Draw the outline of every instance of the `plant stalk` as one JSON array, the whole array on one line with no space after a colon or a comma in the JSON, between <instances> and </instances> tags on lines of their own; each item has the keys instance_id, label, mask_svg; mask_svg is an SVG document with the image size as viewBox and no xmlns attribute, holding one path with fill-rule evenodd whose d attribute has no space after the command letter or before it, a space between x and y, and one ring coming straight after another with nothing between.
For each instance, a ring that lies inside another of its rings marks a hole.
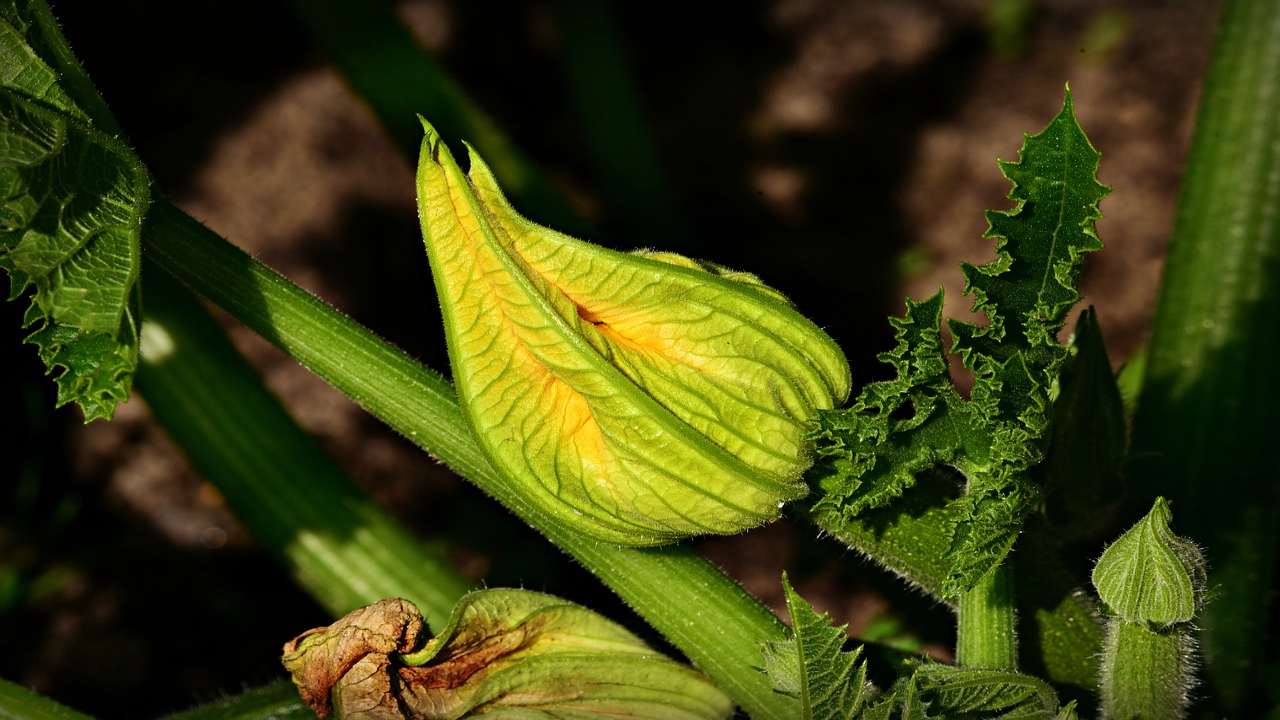
<instances>
[{"instance_id":1,"label":"plant stalk","mask_svg":"<svg viewBox=\"0 0 1280 720\"><path fill-rule=\"evenodd\" d=\"M401 596L416 604L432 627L440 628L457 600L469 589L467 582L442 558L427 551L354 486L311 437L299 427L228 340L224 331L186 289L152 264L144 268L147 305L137 385L154 414L200 472L219 489L237 516L265 547L282 558L301 584L335 617L386 597Z\"/></svg>"},{"instance_id":2,"label":"plant stalk","mask_svg":"<svg viewBox=\"0 0 1280 720\"><path fill-rule=\"evenodd\" d=\"M762 643L785 639L785 628L775 615L724 573L685 546L644 549L618 547L587 538L512 494L487 463L460 411L452 386L440 375L424 367L355 322L260 263L161 199L153 206L150 230L144 237L144 252L156 265L240 320L402 434L493 496L599 577L755 718L794 718L796 700L774 691L759 667Z\"/></svg>"},{"instance_id":3,"label":"plant stalk","mask_svg":"<svg viewBox=\"0 0 1280 720\"><path fill-rule=\"evenodd\" d=\"M987 575L971 589L960 596L957 606L957 635L956 660L958 665L982 669L1016 671L1017 667L1017 654L1015 624L1015 600L1012 567L1006 562Z\"/></svg>"},{"instance_id":4,"label":"plant stalk","mask_svg":"<svg viewBox=\"0 0 1280 720\"><path fill-rule=\"evenodd\" d=\"M1192 674L1190 647L1194 642L1187 630L1180 626L1164 631L1154 630L1141 623L1129 623L1114 618L1110 623L1104 648L1101 686L1102 716L1105 720L1174 720L1185 717Z\"/></svg>"}]
</instances>

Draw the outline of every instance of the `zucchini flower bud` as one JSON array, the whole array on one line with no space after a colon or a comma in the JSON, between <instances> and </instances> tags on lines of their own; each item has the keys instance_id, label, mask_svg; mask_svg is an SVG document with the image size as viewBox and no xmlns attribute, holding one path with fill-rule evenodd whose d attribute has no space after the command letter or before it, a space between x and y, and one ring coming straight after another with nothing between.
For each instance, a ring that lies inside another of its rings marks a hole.
<instances>
[{"instance_id":1,"label":"zucchini flower bud","mask_svg":"<svg viewBox=\"0 0 1280 720\"><path fill-rule=\"evenodd\" d=\"M491 171L469 146L469 170L465 175L426 120L417 180L420 221L444 320L453 375L462 408L491 464L527 502L568 525L603 540L626 545L660 545L703 533L733 534L776 518L783 504L806 494L801 475L813 461L808 431L818 412L842 402L851 390L848 362L832 339L755 276L662 251L617 252L547 229L520 216L505 199Z\"/></svg>"},{"instance_id":2,"label":"zucchini flower bud","mask_svg":"<svg viewBox=\"0 0 1280 720\"><path fill-rule=\"evenodd\" d=\"M734 707L728 697L698 673L655 652L628 631L588 609L549 595L527 591L498 589L473 592L459 601L442 633L427 641L420 612L405 599L388 599L354 611L328 627L311 630L285 644L283 662L305 702L321 717L335 716L339 720L455 720L461 718L566 717L614 717L689 720L716 720L729 717Z\"/></svg>"}]
</instances>

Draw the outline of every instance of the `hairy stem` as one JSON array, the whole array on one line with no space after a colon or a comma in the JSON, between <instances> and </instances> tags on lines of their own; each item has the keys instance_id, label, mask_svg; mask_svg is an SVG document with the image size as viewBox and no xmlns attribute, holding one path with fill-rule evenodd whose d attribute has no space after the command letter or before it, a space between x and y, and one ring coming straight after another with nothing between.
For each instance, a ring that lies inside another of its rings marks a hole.
<instances>
[{"instance_id":1,"label":"hairy stem","mask_svg":"<svg viewBox=\"0 0 1280 720\"><path fill-rule=\"evenodd\" d=\"M13 683L0 679L0 720L91 720L88 716L70 709L50 699L37 694Z\"/></svg>"},{"instance_id":2,"label":"hairy stem","mask_svg":"<svg viewBox=\"0 0 1280 720\"><path fill-rule=\"evenodd\" d=\"M796 701L773 691L765 675L758 670L761 643L785 638L782 622L720 570L683 545L651 550L621 548L601 543L575 532L513 494L490 468L462 416L452 387L445 379L230 244L161 199L152 210L151 231L145 235L145 253L158 266L215 303L349 396L370 412L490 494L593 572L733 697L753 718L793 718Z\"/></svg>"},{"instance_id":3,"label":"hairy stem","mask_svg":"<svg viewBox=\"0 0 1280 720\"><path fill-rule=\"evenodd\" d=\"M1233 0L1226 4L1206 81L1163 279L1134 426L1131 476L1138 488L1130 495L1138 501L1161 493L1186 510L1185 531L1208 550L1211 586L1220 589L1201 620L1210 692L1232 716L1249 697L1262 657L1280 525L1274 467L1274 431L1280 423L1280 375L1274 371L1274 358L1280 355L1280 335L1274 331L1280 310L1280 176L1280 4L1275 0Z\"/></svg>"},{"instance_id":4,"label":"hairy stem","mask_svg":"<svg viewBox=\"0 0 1280 720\"><path fill-rule=\"evenodd\" d=\"M136 382L154 414L204 477L214 484L260 543L284 559L302 586L336 616L386 597L405 597L420 608L431 627L440 627L468 585L444 559L430 553L350 483L341 470L293 420L227 338L223 330L185 288L154 266L145 267L147 311L143 325L143 349Z\"/></svg>"},{"instance_id":5,"label":"hairy stem","mask_svg":"<svg viewBox=\"0 0 1280 720\"><path fill-rule=\"evenodd\" d=\"M289 681L279 681L167 716L164 720L261 720L265 718L272 720L312 720L317 716L300 698L297 688Z\"/></svg>"},{"instance_id":6,"label":"hairy stem","mask_svg":"<svg viewBox=\"0 0 1280 720\"><path fill-rule=\"evenodd\" d=\"M1006 563L987 575L971 589L960 596L957 606L957 636L956 659L958 665L984 669L1013 671L1017 669L1017 656L1015 626L1015 599L1011 565Z\"/></svg>"},{"instance_id":7,"label":"hairy stem","mask_svg":"<svg viewBox=\"0 0 1280 720\"><path fill-rule=\"evenodd\" d=\"M1193 671L1190 648L1193 641L1188 630L1183 625L1164 631L1154 630L1142 624L1113 619L1108 629L1104 648L1101 689L1102 718L1118 720L1174 720L1185 716Z\"/></svg>"}]
</instances>

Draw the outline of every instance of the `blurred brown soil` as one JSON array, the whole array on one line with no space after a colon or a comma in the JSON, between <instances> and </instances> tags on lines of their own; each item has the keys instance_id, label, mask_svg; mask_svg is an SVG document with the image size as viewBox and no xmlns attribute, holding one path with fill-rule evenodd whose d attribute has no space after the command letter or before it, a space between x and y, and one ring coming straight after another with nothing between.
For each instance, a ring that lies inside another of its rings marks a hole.
<instances>
[{"instance_id":1,"label":"blurred brown soil","mask_svg":"<svg viewBox=\"0 0 1280 720\"><path fill-rule=\"evenodd\" d=\"M1120 363L1145 341L1216 3L1042 1L1024 56L1004 59L986 48L982 2L786 0L704 28L677 27L654 39L664 18L626 10L627 39L649 123L696 238L684 250L753 270L790 292L849 348L859 383L880 373L870 359L889 339L883 315L901 310L901 299L946 287L948 313L965 315L958 265L991 257L981 210L1005 207L1008 188L993 160L1015 158L1023 132L1041 128L1061 103L1063 82L1070 81L1082 122L1103 155L1101 179L1114 188L1098 227L1107 249L1087 261L1083 301L1097 306L1113 361ZM262 559L212 487L196 477L135 397L112 423L73 428L67 440L75 487L103 506L104 524L119 523L77 579L26 612L20 663L5 662L0 670L107 717L129 717L127 698L161 678L178 685L147 708L167 707L268 677L278 644L322 615ZM439 369L445 362L428 271L416 230L411 166L337 74L302 43L301 58L276 59L267 78L197 58L181 62L189 84L211 79L210 94L168 89L171 112L192 122L134 140L159 182L183 208L235 243ZM517 35L493 57L478 10L459 2L402 2L423 40L587 209L604 236L619 223L593 192L588 166L562 111L523 105L542 72L549 104L560 103L554 14L541 3L524 3L499 29ZM224 317L232 337L300 421L359 483L419 532L433 534L423 517L476 493L266 343ZM800 590L856 633L885 611L891 587L871 566L800 524L785 522L741 537L702 541L705 553L777 609L780 605L779 571L799 566ZM233 592L221 610L198 610L205 631L251 647L230 668L177 656L144 613L120 611L140 589L120 567L139 546L143 557L161 557L172 584L215 593L248 566L257 586ZM110 101L125 76L66 4L69 33ZM920 599L906 611L929 618L923 639L943 653L948 633L944 611ZM1120 31L1110 46L1096 47L1088 32L1105 12ZM611 243L662 246L662 239L619 232ZM484 550L465 555L478 578L493 562ZM532 574L521 581L556 593L591 593L552 585ZM212 103L230 103L219 122L199 118ZM268 606L243 624L237 608ZM278 9L266 19L293 27ZM85 656L106 665L85 673ZM85 564L71 551L61 561Z\"/></svg>"}]
</instances>

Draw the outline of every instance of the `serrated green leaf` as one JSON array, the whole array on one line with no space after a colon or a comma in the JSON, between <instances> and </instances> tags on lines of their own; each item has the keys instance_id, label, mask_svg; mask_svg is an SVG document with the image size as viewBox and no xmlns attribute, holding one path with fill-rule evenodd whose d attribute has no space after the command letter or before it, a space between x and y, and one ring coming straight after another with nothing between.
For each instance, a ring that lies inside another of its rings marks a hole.
<instances>
[{"instance_id":1,"label":"serrated green leaf","mask_svg":"<svg viewBox=\"0 0 1280 720\"><path fill-rule=\"evenodd\" d=\"M24 3L0 2L0 265L10 276L10 300L30 291L31 300L23 324L32 329L27 341L35 345L58 386L57 406L76 401L88 421L112 416L117 404L128 398L138 353L140 230L149 200L148 178L131 151L115 138L97 130L60 84L62 77L38 53L48 50L43 34Z\"/></svg>"},{"instance_id":2,"label":"serrated green leaf","mask_svg":"<svg viewBox=\"0 0 1280 720\"><path fill-rule=\"evenodd\" d=\"M958 718L1016 720L1057 720L1060 709L1056 694L1047 684L1037 678L1013 672L973 669L930 663L926 663L916 670L915 679L931 713L944 718Z\"/></svg>"},{"instance_id":3,"label":"serrated green leaf","mask_svg":"<svg viewBox=\"0 0 1280 720\"><path fill-rule=\"evenodd\" d=\"M1053 385L1057 368L1068 353L1055 339L1069 309L1080 299L1076 285L1084 254L1102 249L1094 225L1101 216L1097 206L1110 189L1096 181L1099 157L1075 117L1069 90L1061 111L1042 132L1026 136L1018 162L1000 162L1001 170L1014 185L1008 197L1017 203L1008 211L988 211L986 237L997 240L997 259L979 267L964 263L965 291L974 297L974 309L984 312L989 322L984 326L952 321L957 350L979 377L988 377L1015 355L1022 354L1037 384ZM1025 405L1012 397L1004 399L1013 409Z\"/></svg>"},{"instance_id":4,"label":"serrated green leaf","mask_svg":"<svg viewBox=\"0 0 1280 720\"><path fill-rule=\"evenodd\" d=\"M1190 542L1173 534L1170 528L1172 513L1164 498L1157 498L1150 512L1106 549L1094 567L1092 581L1098 594L1110 612L1129 623L1148 623L1159 627L1192 621L1200 604L1205 583L1205 568L1200 551Z\"/></svg>"},{"instance_id":5,"label":"serrated green leaf","mask_svg":"<svg viewBox=\"0 0 1280 720\"><path fill-rule=\"evenodd\" d=\"M1079 299L1075 286L1084 254L1101 247L1094 230L1098 203L1108 190L1095 180L1098 156L1076 121L1069 91L1061 111L1042 132L1026 137L1018 162L999 164L1013 184L1014 209L988 213L990 226L985 236L997 240L997 259L983 266L965 265L966 290L989 321L984 325L951 322L955 350L975 375L975 384L967 401L951 385L940 339L941 295L921 303L909 302L905 318L891 321L897 331L898 346L880 358L896 370L896 378L866 386L850 409L820 413L820 426L814 435L821 461L810 474L811 482L823 491L812 510L823 528L870 554L879 548L858 544L860 537L912 539L905 525L920 526L918 512L876 517L878 527L867 527L872 513L897 506L925 471L944 465L960 472L965 480L964 495L928 509L946 525L949 544L939 565L890 567L912 580L942 577L927 589L949 600L967 590L1007 556L1040 492L1028 471L1042 460L1059 370L1071 351L1055 339L1070 307ZM921 535L936 547L936 532ZM899 547L898 558L913 554Z\"/></svg>"},{"instance_id":6,"label":"serrated green leaf","mask_svg":"<svg viewBox=\"0 0 1280 720\"><path fill-rule=\"evenodd\" d=\"M890 693L886 693L863 717L905 720L1070 720L1074 717L1074 705L1060 706L1057 696L1050 686L1038 678L1014 672L965 668L928 662L920 665L910 677L901 679Z\"/></svg>"},{"instance_id":7,"label":"serrated green leaf","mask_svg":"<svg viewBox=\"0 0 1280 720\"><path fill-rule=\"evenodd\" d=\"M848 638L845 626L833 627L827 613L819 614L794 590L784 572L782 580L786 601L792 624L791 636L788 640L769 643L762 648L765 671L773 682L776 690L796 697L800 702L802 720L849 720L857 718L874 695L874 690L866 680L866 661L861 659L861 646L852 651L843 650Z\"/></svg>"},{"instance_id":8,"label":"serrated green leaf","mask_svg":"<svg viewBox=\"0 0 1280 720\"><path fill-rule=\"evenodd\" d=\"M110 138L71 117L43 107L8 89L0 91L0 265L10 275L10 299L30 290L32 299L23 324L33 329L27 340L37 346L41 358L56 377L59 405L78 402L87 420L111 417L117 404L128 397L138 352L138 302L136 286L139 271L141 223L149 198L148 179L131 155Z\"/></svg>"},{"instance_id":9,"label":"serrated green leaf","mask_svg":"<svg viewBox=\"0 0 1280 720\"><path fill-rule=\"evenodd\" d=\"M880 354L879 359L895 368L896 378L866 385L850 409L820 414L820 424L814 435L820 459L814 474L826 491L817 505L835 504L852 517L889 504L915 484L919 472L944 464L953 464L984 453L986 442L975 406L964 401L951 383L939 333L943 298L941 292L923 302L908 301L904 317L890 319L898 342L893 350Z\"/></svg>"},{"instance_id":10,"label":"serrated green leaf","mask_svg":"<svg viewBox=\"0 0 1280 720\"><path fill-rule=\"evenodd\" d=\"M489 460L528 501L582 532L624 546L665 544L693 534L738 532L776 518L785 502L803 496L807 489L800 476L813 460L807 433L818 411L842 402L849 392L849 368L842 352L827 335L754 277L663 253L621 253L569 237L524 219L509 205L483 160L472 150L465 175L439 136L426 123L418 177L419 203L424 239L442 308L452 368L461 406Z\"/></svg>"}]
</instances>

